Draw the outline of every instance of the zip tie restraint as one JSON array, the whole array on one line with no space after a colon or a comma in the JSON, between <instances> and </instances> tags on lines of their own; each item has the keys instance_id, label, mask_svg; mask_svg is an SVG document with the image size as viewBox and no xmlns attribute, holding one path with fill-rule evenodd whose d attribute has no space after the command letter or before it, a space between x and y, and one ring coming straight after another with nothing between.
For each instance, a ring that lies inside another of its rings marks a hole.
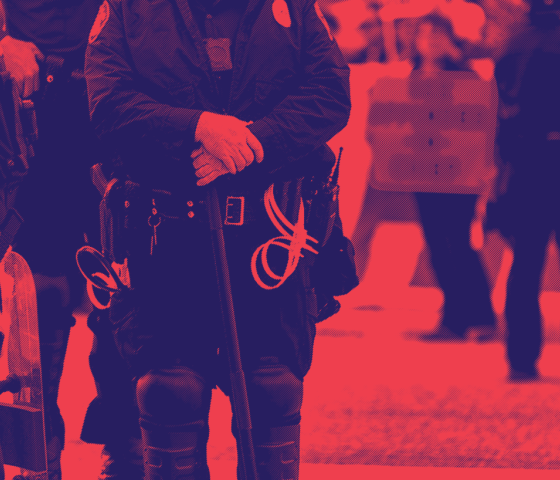
<instances>
[{"instance_id":1,"label":"zip tie restraint","mask_svg":"<svg viewBox=\"0 0 560 480\"><path fill-rule=\"evenodd\" d=\"M254 253L251 260L251 269L253 277L260 287L267 290L271 290L280 287L295 270L297 267L300 257L304 257L300 250L305 249L316 254L319 252L306 243L308 239L316 244L318 241L307 234L304 224L305 217L304 212L304 203L302 198L299 209L298 218L294 226L288 221L279 208L275 200L273 192L274 183L265 191L264 202L267 214L274 225L282 235L274 238L257 248ZM288 262L282 276L275 274L271 269L268 263L268 251L272 244L288 250ZM264 283L259 276L257 270L257 260L260 254L262 265L267 275L278 283L271 286ZM287 230L293 231L292 236Z\"/></svg>"}]
</instances>

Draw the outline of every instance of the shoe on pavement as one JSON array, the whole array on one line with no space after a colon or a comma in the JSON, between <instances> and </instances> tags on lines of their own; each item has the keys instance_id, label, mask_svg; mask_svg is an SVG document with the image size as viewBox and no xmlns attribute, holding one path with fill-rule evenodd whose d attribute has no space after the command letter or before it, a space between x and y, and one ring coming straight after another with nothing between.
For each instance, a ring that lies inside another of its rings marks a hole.
<instances>
[{"instance_id":1,"label":"shoe on pavement","mask_svg":"<svg viewBox=\"0 0 560 480\"><path fill-rule=\"evenodd\" d=\"M446 326L440 325L435 329L431 331L417 332L408 332L404 334L405 338L419 341L432 343L439 342L464 342L465 340L464 336L462 336L452 331Z\"/></svg>"},{"instance_id":2,"label":"shoe on pavement","mask_svg":"<svg viewBox=\"0 0 560 480\"><path fill-rule=\"evenodd\" d=\"M538 371L534 368L526 371L518 370L511 368L508 378L508 381L512 383L516 383L535 382L540 380L540 376Z\"/></svg>"},{"instance_id":3,"label":"shoe on pavement","mask_svg":"<svg viewBox=\"0 0 560 480\"><path fill-rule=\"evenodd\" d=\"M484 343L488 342L497 341L501 339L496 326L492 325L476 325L478 326L473 326L467 329L466 336L469 341L473 341L479 343Z\"/></svg>"}]
</instances>

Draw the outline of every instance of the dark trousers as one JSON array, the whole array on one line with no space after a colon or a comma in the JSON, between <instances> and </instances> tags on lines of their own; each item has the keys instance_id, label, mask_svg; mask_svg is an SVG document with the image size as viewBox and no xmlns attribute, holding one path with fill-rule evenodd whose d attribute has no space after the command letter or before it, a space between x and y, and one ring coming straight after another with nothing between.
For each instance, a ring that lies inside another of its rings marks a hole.
<instances>
[{"instance_id":1,"label":"dark trousers","mask_svg":"<svg viewBox=\"0 0 560 480\"><path fill-rule=\"evenodd\" d=\"M48 443L54 438L58 438L62 448L64 447L65 433L65 426L57 404L58 393L68 342L71 327L75 324L71 307L61 307L57 290L48 290L38 294L37 299L39 326L40 349L42 376L43 400L45 411L45 425L46 439Z\"/></svg>"},{"instance_id":2,"label":"dark trousers","mask_svg":"<svg viewBox=\"0 0 560 480\"><path fill-rule=\"evenodd\" d=\"M512 178L509 191L507 196L508 208L511 212L508 225L513 247L514 258L507 286L506 306L505 310L508 330L507 349L507 356L511 367L516 370L529 373L533 372L542 347L542 330L539 297L542 270L550 234L555 231L557 244L560 231L560 195L558 191L558 184L554 179L559 179L558 168L547 168L548 175L543 174L538 180L534 178L535 171L526 175L519 173Z\"/></svg>"},{"instance_id":3,"label":"dark trousers","mask_svg":"<svg viewBox=\"0 0 560 480\"><path fill-rule=\"evenodd\" d=\"M46 82L48 62L42 64L41 76L44 86L33 97L36 109L39 140L34 147L36 155L30 162L30 169L19 190L15 206L25 220L16 237L15 250L22 255L29 264L33 273L51 277L60 277L61 283L45 290L38 284L38 315L44 395L48 440L52 437L58 437L62 445L64 441L64 426L57 404L58 388L68 341L70 328L74 323L72 311L80 302L85 284L76 265L75 256L77 249L84 244L84 233L88 224L97 224L95 190L89 179L89 165L100 158L94 132L90 129L85 80L71 79L71 72L79 63L79 59L65 64L62 69L52 72L53 82ZM69 304L64 298L69 292Z\"/></svg>"},{"instance_id":4,"label":"dark trousers","mask_svg":"<svg viewBox=\"0 0 560 480\"><path fill-rule=\"evenodd\" d=\"M195 460L198 473L183 478L209 478L206 456L206 445L209 433L208 420L212 390L216 379L200 373L186 366L171 366L167 368L152 369L140 378L137 385L137 396L140 413L140 424L143 430L145 448L162 445L180 449L189 445L196 448ZM270 450L271 432L275 429L289 429L295 427L299 430L300 414L303 397L303 382L294 375L287 366L279 363L276 357L261 358L254 368L246 369L247 392L251 416L252 429L259 471L264 465L269 464L261 474L261 478L298 478L294 476L282 476L282 463L287 463L287 451L280 452L279 464L271 463L273 451L286 448L280 442ZM221 389L231 398L231 386L226 370L223 375L218 375L217 382ZM237 441L239 451L240 441L234 413L232 424L232 431ZM184 441L174 442L172 438L179 438L182 432ZM286 437L292 442L298 440L293 434ZM299 458L299 445L294 456Z\"/></svg>"},{"instance_id":5,"label":"dark trousers","mask_svg":"<svg viewBox=\"0 0 560 480\"><path fill-rule=\"evenodd\" d=\"M442 194L438 193L415 193L425 236L430 251L432 263L439 283L445 298L444 311L441 324L462 337L469 326L495 325L495 319L490 300L488 283L477 254L470 246L470 224L473 217L477 195Z\"/></svg>"},{"instance_id":6,"label":"dark trousers","mask_svg":"<svg viewBox=\"0 0 560 480\"><path fill-rule=\"evenodd\" d=\"M542 334L541 315L539 303L540 279L549 237L553 229L552 225L541 224L537 226L528 227L526 232L515 236L514 251L514 259L508 281L506 303L506 316L508 329L507 348L508 359L511 367L517 371L532 372L541 351L542 341Z\"/></svg>"},{"instance_id":7,"label":"dark trousers","mask_svg":"<svg viewBox=\"0 0 560 480\"><path fill-rule=\"evenodd\" d=\"M133 376L128 366L117 350L108 317L108 310L100 311L96 309L88 316L88 326L94 334L92 349L89 356L89 364L96 385L97 395L90 404L86 413L81 433L81 439L87 443L103 444L116 443L124 446L130 437L140 438L140 431L138 423L139 414L135 399L135 385Z\"/></svg>"}]
</instances>

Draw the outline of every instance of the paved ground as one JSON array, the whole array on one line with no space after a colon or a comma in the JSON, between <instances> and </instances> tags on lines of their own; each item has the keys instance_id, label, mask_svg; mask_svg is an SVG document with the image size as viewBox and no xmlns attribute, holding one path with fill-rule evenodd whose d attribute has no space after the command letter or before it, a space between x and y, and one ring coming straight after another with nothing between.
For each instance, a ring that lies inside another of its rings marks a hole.
<instances>
[{"instance_id":1,"label":"paved ground","mask_svg":"<svg viewBox=\"0 0 560 480\"><path fill-rule=\"evenodd\" d=\"M499 342L427 345L404 339L405 332L431 328L437 323L442 297L439 290L432 288L412 288L408 286L420 248L415 242L417 226L410 224L384 224L374 239L369 273L361 286L343 300L343 308L339 314L318 327L313 368L305 381L302 433L302 479L349 477L353 479L438 478L522 478L532 479L557 478L560 465L560 345L557 341L559 292L543 292L541 299L549 341L544 349L540 365L543 382L521 385L507 384L503 345ZM81 423L88 403L95 394L87 363L91 335L82 316L71 334L69 349L60 391L60 406L67 424L68 446L63 456L64 480L95 480L100 469L100 447L87 445L78 440ZM214 479L234 479L235 449L229 426L231 412L226 398L218 392L213 398L209 455ZM499 278L493 298L496 309L504 308ZM501 277L507 274L507 263ZM392 261L398 255L401 262Z\"/></svg>"}]
</instances>

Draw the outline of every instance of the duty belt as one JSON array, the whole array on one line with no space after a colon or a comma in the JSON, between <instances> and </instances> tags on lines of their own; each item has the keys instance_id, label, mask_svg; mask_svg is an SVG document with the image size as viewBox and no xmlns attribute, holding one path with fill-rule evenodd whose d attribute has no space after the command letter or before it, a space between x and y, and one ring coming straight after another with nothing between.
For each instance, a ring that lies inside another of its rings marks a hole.
<instances>
[{"instance_id":1,"label":"duty belt","mask_svg":"<svg viewBox=\"0 0 560 480\"><path fill-rule=\"evenodd\" d=\"M85 79L83 66L77 66L77 61L69 61L61 56L53 55L48 55L45 60L44 64L44 69L42 69L42 82L46 79L46 87L52 84L57 84L60 82L66 82L70 80L78 81Z\"/></svg>"},{"instance_id":2,"label":"duty belt","mask_svg":"<svg viewBox=\"0 0 560 480\"><path fill-rule=\"evenodd\" d=\"M191 220L198 223L208 223L208 218L205 200L199 199L194 197L180 198L167 191L161 190L151 190L153 205L159 214L164 218L173 219ZM249 196L241 193L233 193L232 195L224 196L220 196L220 202L224 220L224 225L235 226L242 226L256 221L259 213L264 214L264 207L262 201L258 199L253 195Z\"/></svg>"}]
</instances>

